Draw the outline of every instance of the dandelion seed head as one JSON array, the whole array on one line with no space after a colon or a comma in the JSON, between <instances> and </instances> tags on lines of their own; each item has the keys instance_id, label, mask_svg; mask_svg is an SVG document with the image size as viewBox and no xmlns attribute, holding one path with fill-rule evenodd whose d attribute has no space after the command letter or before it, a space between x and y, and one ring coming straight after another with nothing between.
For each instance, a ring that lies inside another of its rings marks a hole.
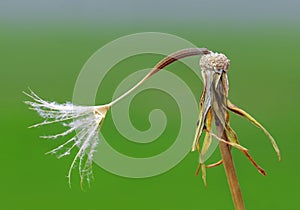
<instances>
[{"instance_id":1,"label":"dandelion seed head","mask_svg":"<svg viewBox=\"0 0 300 210\"><path fill-rule=\"evenodd\" d=\"M202 70L214 71L218 71L222 70L227 71L229 67L230 63L230 61L224 54L218 53L210 53L212 54L203 55L200 60L200 66Z\"/></svg>"}]
</instances>

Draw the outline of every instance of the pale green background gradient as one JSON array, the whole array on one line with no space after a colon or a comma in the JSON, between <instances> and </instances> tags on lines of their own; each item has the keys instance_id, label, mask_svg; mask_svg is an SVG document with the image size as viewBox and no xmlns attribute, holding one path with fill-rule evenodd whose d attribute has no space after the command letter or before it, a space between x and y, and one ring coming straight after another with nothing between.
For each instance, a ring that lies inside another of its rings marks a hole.
<instances>
[{"instance_id":1,"label":"pale green background gradient","mask_svg":"<svg viewBox=\"0 0 300 210\"><path fill-rule=\"evenodd\" d=\"M191 153L176 167L164 174L146 179L129 179L113 175L94 165L95 182L86 192L81 191L78 178L73 178L73 188L69 189L66 176L68 168L74 155L58 160L53 156L44 156L45 152L58 145L66 139L60 139L51 141L39 139L40 135L53 133L62 127L56 126L28 130L28 126L41 120L36 113L29 111L23 101L27 99L21 92L30 87L46 99L60 102L71 101L74 86L77 76L85 62L98 48L120 36L138 32L151 31L171 33L189 40L198 46L225 53L231 60L229 75L231 100L255 116L273 135L277 141L282 152L282 161L279 163L268 139L262 132L241 118L232 115L232 126L238 134L240 141L267 172L267 176L263 178L240 152L233 149L234 160L247 209L299 209L299 151L300 143L298 135L299 115L299 80L300 18L298 1L257 1L245 2L237 1L202 3L198 1L153 1L145 3L138 1L52 1L0 1L0 29L1 141L0 210L34 209L160 209L233 209L231 198L223 167L208 169L208 188L204 187L201 178L194 175L197 165L198 157L197 153ZM147 157L162 152L172 144L179 126L178 108L171 97L155 90L148 90L141 93L132 101L131 110L132 121L137 128L143 130L148 128L148 115L150 110L160 107L165 110L169 123L162 137L147 145L140 145L129 142L115 131L109 112L102 130L107 139L113 139L109 143L118 151L136 157ZM111 100L112 95L119 82L129 74L138 70L152 67L162 57L157 55L144 55L130 58L116 65L107 76L101 88L107 90L98 93L96 103L105 103ZM188 82L196 97L200 97L202 84L197 82L182 63L177 63L167 68ZM218 149L209 162L217 161L220 157ZM145 106L144 101L149 98L155 99Z\"/></svg>"}]
</instances>

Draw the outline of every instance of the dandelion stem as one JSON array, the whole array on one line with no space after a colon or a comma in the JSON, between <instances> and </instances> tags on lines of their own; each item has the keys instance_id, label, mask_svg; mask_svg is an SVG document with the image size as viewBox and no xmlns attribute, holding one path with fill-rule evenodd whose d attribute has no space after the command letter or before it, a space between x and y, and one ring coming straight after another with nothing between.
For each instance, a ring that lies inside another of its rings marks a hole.
<instances>
[{"instance_id":1,"label":"dandelion stem","mask_svg":"<svg viewBox=\"0 0 300 210\"><path fill-rule=\"evenodd\" d=\"M243 200L242 195L237 176L234 164L232 157L230 148L227 144L223 142L219 142L220 148L221 153L224 165L224 167L232 197L234 205L236 210L245 210L245 208ZM227 141L228 141L228 138L225 131L220 122L218 119L215 119L216 128L218 135L219 136L223 139Z\"/></svg>"}]
</instances>

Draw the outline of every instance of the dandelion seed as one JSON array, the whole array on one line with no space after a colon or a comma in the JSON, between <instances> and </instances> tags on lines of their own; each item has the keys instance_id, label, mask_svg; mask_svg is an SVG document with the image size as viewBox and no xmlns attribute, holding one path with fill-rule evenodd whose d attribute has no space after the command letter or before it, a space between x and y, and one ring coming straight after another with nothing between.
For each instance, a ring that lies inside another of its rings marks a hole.
<instances>
[{"instance_id":1,"label":"dandelion seed","mask_svg":"<svg viewBox=\"0 0 300 210\"><path fill-rule=\"evenodd\" d=\"M140 86L143 83L166 66L178 60L189 56L209 54L211 52L204 48L189 48L178 51L169 55L163 59L140 81L134 86L126 92L108 104L99 106L78 106L68 102L64 104L59 104L55 102L49 102L39 97L32 90L28 93L23 93L33 100L24 102L29 105L31 109L37 112L41 117L45 119L43 122L30 126L31 128L56 123L60 123L68 129L61 133L45 136L41 136L41 138L54 139L61 137L68 136L75 131L75 135L56 148L46 153L47 154L55 154L59 158L69 155L76 146L80 149L76 154L70 167L68 174L69 183L71 186L71 175L76 163L78 162L78 167L82 186L84 179L89 183L92 178L92 168L93 156L99 143L99 133L103 123L106 114L110 107L118 102Z\"/></svg>"},{"instance_id":2,"label":"dandelion seed","mask_svg":"<svg viewBox=\"0 0 300 210\"><path fill-rule=\"evenodd\" d=\"M34 101L25 101L25 103L29 105L31 109L37 111L40 116L46 120L42 122L29 127L36 127L54 123L61 123L63 126L69 128L65 131L58 134L46 136L41 136L42 138L51 139L55 139L59 137L68 136L75 131L77 133L72 137L56 148L48 152L47 154L56 154L58 158L69 155L74 148L78 147L79 149L70 167L68 175L70 186L71 174L76 162L79 160L79 171L82 184L85 178L89 183L92 170L92 160L95 149L99 141L99 132L106 114L110 106L106 105L102 106L79 106L71 104L72 103L59 104L55 102L49 102L42 99L30 90L30 93L24 93ZM86 155L86 162L82 161Z\"/></svg>"}]
</instances>

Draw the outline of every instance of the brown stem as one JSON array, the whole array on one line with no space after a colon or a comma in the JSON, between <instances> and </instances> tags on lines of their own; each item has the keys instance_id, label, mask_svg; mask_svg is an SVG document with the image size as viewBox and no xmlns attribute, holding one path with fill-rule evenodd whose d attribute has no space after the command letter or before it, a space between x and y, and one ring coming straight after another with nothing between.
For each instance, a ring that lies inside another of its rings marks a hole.
<instances>
[{"instance_id":1,"label":"brown stem","mask_svg":"<svg viewBox=\"0 0 300 210\"><path fill-rule=\"evenodd\" d=\"M232 197L234 205L236 210L245 210L245 208L238 180L237 176L232 157L231 152L229 147L226 143L220 142L219 144L222 157L226 174L228 182ZM220 122L216 118L216 127L219 138L220 137L228 141L228 139L225 131Z\"/></svg>"}]
</instances>

